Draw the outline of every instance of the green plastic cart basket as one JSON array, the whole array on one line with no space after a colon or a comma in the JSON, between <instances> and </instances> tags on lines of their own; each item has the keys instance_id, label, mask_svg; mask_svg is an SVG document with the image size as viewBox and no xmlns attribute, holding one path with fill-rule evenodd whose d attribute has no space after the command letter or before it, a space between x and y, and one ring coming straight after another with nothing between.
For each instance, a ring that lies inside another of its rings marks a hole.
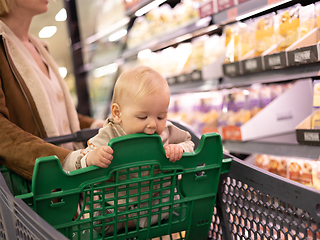
<instances>
[{"instance_id":1,"label":"green plastic cart basket","mask_svg":"<svg viewBox=\"0 0 320 240\"><path fill-rule=\"evenodd\" d=\"M21 194L15 197L21 199L40 216L69 239L150 239L177 233L180 239L199 240L207 238L213 214L220 175L229 171L232 158L224 159L220 135L216 133L202 135L198 148L193 153L184 153L182 159L174 163L169 162L165 155L161 139L158 135L134 134L113 139L108 143L114 150L112 163L105 169L93 166L69 172L63 172L58 159L54 156L37 159L29 192L18 190Z\"/></svg>"}]
</instances>

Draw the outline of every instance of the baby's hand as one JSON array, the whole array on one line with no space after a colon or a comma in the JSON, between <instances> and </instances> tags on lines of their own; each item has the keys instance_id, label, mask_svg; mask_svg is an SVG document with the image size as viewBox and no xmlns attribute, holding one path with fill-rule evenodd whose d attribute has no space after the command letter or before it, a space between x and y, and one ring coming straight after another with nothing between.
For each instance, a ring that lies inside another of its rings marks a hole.
<instances>
[{"instance_id":1,"label":"baby's hand","mask_svg":"<svg viewBox=\"0 0 320 240\"><path fill-rule=\"evenodd\" d=\"M103 168L107 168L111 163L112 158L113 160L113 149L109 146L101 146L88 153L86 159L87 166L89 166L94 165Z\"/></svg>"},{"instance_id":2,"label":"baby's hand","mask_svg":"<svg viewBox=\"0 0 320 240\"><path fill-rule=\"evenodd\" d=\"M164 149L166 153L166 157L170 159L169 160L170 162L174 162L180 160L182 156L183 152L183 148L180 145L176 144L169 144L164 147Z\"/></svg>"}]
</instances>

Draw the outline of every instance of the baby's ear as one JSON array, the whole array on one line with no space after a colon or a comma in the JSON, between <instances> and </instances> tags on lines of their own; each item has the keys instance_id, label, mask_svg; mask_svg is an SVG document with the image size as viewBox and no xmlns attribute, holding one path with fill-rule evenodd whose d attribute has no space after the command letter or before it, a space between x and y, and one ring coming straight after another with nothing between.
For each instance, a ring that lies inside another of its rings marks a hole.
<instances>
[{"instance_id":1,"label":"baby's ear","mask_svg":"<svg viewBox=\"0 0 320 240\"><path fill-rule=\"evenodd\" d=\"M120 104L114 103L113 102L111 109L112 116L115 123L119 123L118 124L122 122L121 119L121 109L119 105Z\"/></svg>"}]
</instances>

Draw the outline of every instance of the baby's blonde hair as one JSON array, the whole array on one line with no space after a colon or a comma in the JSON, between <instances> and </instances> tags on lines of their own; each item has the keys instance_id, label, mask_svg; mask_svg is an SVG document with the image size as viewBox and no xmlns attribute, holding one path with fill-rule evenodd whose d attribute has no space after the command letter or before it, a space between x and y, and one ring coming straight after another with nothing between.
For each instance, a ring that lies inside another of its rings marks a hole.
<instances>
[{"instance_id":1,"label":"baby's blonde hair","mask_svg":"<svg viewBox=\"0 0 320 240\"><path fill-rule=\"evenodd\" d=\"M145 66L140 66L127 70L122 73L115 84L113 96L112 103L116 103L120 104L123 97L128 97L134 101L144 96L149 95L157 91L168 92L170 91L167 82L160 73L149 67Z\"/></svg>"},{"instance_id":2,"label":"baby's blonde hair","mask_svg":"<svg viewBox=\"0 0 320 240\"><path fill-rule=\"evenodd\" d=\"M11 11L12 7L15 3L15 0L0 0L0 17L5 16Z\"/></svg>"}]
</instances>

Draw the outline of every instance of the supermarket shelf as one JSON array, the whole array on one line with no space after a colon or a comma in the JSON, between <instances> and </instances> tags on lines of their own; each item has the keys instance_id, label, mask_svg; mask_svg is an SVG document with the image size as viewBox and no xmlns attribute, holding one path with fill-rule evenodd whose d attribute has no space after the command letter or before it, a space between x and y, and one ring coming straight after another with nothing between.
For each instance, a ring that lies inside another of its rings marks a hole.
<instances>
[{"instance_id":1,"label":"supermarket shelf","mask_svg":"<svg viewBox=\"0 0 320 240\"><path fill-rule=\"evenodd\" d=\"M223 141L223 145L225 149L232 152L248 154L258 153L283 156L309 158L315 160L319 158L320 153L319 146L299 145L295 138L295 133L289 133L287 134L270 138L262 139L258 141L249 141L245 142L237 141Z\"/></svg>"},{"instance_id":2,"label":"supermarket shelf","mask_svg":"<svg viewBox=\"0 0 320 240\"><path fill-rule=\"evenodd\" d=\"M219 88L219 79L213 79L211 80L190 82L186 83L182 83L171 85L170 84L170 88L171 94L175 94L189 92L200 92L205 91L214 90Z\"/></svg>"},{"instance_id":3,"label":"supermarket shelf","mask_svg":"<svg viewBox=\"0 0 320 240\"><path fill-rule=\"evenodd\" d=\"M257 14L263 14L267 11L274 11L282 7L290 1L292 6L294 1L282 0L284 1L272 1L276 3L269 4L270 0L248 0L240 4L230 8L219 12L213 15L213 23L216 24L226 24L237 20L237 19L241 20L242 18L246 18L253 16ZM245 14L250 14L250 16L249 15Z\"/></svg>"},{"instance_id":4,"label":"supermarket shelf","mask_svg":"<svg viewBox=\"0 0 320 240\"><path fill-rule=\"evenodd\" d=\"M320 68L319 62L314 63L310 63L298 66L279 69L270 70L257 73L253 73L234 77L230 77L224 76L220 79L215 79L196 81L192 82L178 83L170 85L171 91L172 94L186 92L205 91L235 87L247 86L256 83L269 83L285 81L290 81L300 79L317 77L319 76Z\"/></svg>"},{"instance_id":5,"label":"supermarket shelf","mask_svg":"<svg viewBox=\"0 0 320 240\"><path fill-rule=\"evenodd\" d=\"M201 24L197 24L200 20L197 19L188 24L187 26L179 28L167 34L157 37L155 37L146 42L145 42L134 48L125 50L122 55L122 58L127 59L133 57L135 57L138 53L140 51L145 49L149 49L153 51L173 45L179 43L179 42L187 40L192 37L192 33L193 33L202 29L208 26L211 20L211 18L207 18L206 20L202 20Z\"/></svg>"},{"instance_id":6,"label":"supermarket shelf","mask_svg":"<svg viewBox=\"0 0 320 240\"><path fill-rule=\"evenodd\" d=\"M229 9L224 10L215 14L210 17L207 17L207 23L199 25L198 22L205 20L203 19L197 19L187 26L181 28L159 37L160 36L156 36L148 41L143 43L136 47L132 49L127 49L122 53L122 58L126 59L130 58L135 57L138 52L145 49L149 48L153 51L174 45L175 44L179 43L206 33L201 31L202 30L209 26L209 24L212 20L214 24L222 26L223 25L238 20L235 18L243 16L248 13L252 13L257 10L262 10L268 7L268 11L277 10L281 5L289 3L287 0L282 1L272 4L268 4L269 0L249 0L245 2L235 6ZM135 11L151 2L150 0L143 0L138 3L126 11L126 15L131 16ZM263 14L264 11L262 11L258 14ZM201 33L197 34L198 30ZM292 5L294 1L290 3ZM216 27L219 29L219 26Z\"/></svg>"},{"instance_id":7,"label":"supermarket shelf","mask_svg":"<svg viewBox=\"0 0 320 240\"><path fill-rule=\"evenodd\" d=\"M142 0L138 2L128 9L126 11L126 15L129 16L133 15L136 11L148 4L154 1L152 0Z\"/></svg>"},{"instance_id":8,"label":"supermarket shelf","mask_svg":"<svg viewBox=\"0 0 320 240\"><path fill-rule=\"evenodd\" d=\"M221 84L220 85L221 88L226 88L231 87L242 86L251 84L256 83L268 83L292 80L319 76L319 72L320 68L319 62L311 63L298 66L279 69L270 70L257 73L253 73L234 77L230 77L224 76Z\"/></svg>"}]
</instances>

